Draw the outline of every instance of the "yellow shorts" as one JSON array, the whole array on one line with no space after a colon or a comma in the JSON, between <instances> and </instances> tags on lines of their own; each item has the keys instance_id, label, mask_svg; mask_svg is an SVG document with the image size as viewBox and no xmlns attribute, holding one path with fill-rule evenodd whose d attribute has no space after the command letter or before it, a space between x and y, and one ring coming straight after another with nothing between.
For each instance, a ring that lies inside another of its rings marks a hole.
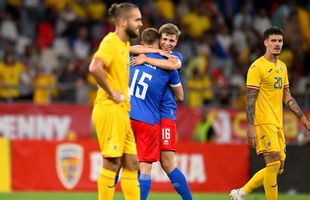
<instances>
[{"instance_id":1,"label":"yellow shorts","mask_svg":"<svg viewBox=\"0 0 310 200\"><path fill-rule=\"evenodd\" d=\"M273 125L259 125L254 127L257 135L257 142L256 151L258 155L273 152L280 152L281 160L285 160L286 156L285 151L286 146L285 141L284 133L282 128L279 128Z\"/></svg>"},{"instance_id":2,"label":"yellow shorts","mask_svg":"<svg viewBox=\"0 0 310 200\"><path fill-rule=\"evenodd\" d=\"M137 154L135 139L133 133L130 122L129 113L124 109L118 105L110 104L95 104L92 113L92 118L96 131L101 151L102 155L105 157L122 157L123 153L130 154Z\"/></svg>"}]
</instances>

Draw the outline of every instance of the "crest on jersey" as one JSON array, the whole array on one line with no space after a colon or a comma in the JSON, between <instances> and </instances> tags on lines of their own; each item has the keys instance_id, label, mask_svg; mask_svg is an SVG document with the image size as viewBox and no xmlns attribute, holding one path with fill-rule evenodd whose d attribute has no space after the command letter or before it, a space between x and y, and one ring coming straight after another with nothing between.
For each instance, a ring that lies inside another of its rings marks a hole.
<instances>
[{"instance_id":1,"label":"crest on jersey","mask_svg":"<svg viewBox=\"0 0 310 200\"><path fill-rule=\"evenodd\" d=\"M68 189L71 189L75 187L79 180L82 172L83 164L83 149L80 145L76 144L66 143L68 144L62 144L57 147L56 152L56 169L58 177L63 186Z\"/></svg>"}]
</instances>

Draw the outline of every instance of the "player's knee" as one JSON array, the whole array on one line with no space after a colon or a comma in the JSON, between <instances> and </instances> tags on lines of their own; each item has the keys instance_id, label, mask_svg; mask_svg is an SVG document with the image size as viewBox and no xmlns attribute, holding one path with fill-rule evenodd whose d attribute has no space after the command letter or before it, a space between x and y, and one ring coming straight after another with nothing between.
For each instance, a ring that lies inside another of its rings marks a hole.
<instances>
[{"instance_id":1,"label":"player's knee","mask_svg":"<svg viewBox=\"0 0 310 200\"><path fill-rule=\"evenodd\" d=\"M103 168L113 171L117 172L120 169L121 165L121 160L118 158L105 158L104 157Z\"/></svg>"},{"instance_id":2,"label":"player's knee","mask_svg":"<svg viewBox=\"0 0 310 200\"><path fill-rule=\"evenodd\" d=\"M124 168L126 168L128 170L133 171L137 171L139 168L139 163L137 159L131 159L133 160L128 160L125 165Z\"/></svg>"}]
</instances>

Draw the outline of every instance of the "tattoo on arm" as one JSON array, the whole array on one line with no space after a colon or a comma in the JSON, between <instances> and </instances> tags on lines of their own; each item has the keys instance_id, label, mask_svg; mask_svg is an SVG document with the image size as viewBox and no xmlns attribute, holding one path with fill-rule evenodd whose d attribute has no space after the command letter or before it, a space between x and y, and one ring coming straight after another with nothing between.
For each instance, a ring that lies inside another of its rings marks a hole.
<instances>
[{"instance_id":1,"label":"tattoo on arm","mask_svg":"<svg viewBox=\"0 0 310 200\"><path fill-rule=\"evenodd\" d=\"M256 98L259 91L260 90L253 89L249 89L248 87L247 92L247 100L246 107L247 119L248 125L254 125L254 118L255 102Z\"/></svg>"},{"instance_id":2,"label":"tattoo on arm","mask_svg":"<svg viewBox=\"0 0 310 200\"><path fill-rule=\"evenodd\" d=\"M291 96L289 88L286 88L284 91L285 98L287 98L288 99L286 104L289 109L299 118L300 118L304 115L303 112L302 112L294 98Z\"/></svg>"}]
</instances>

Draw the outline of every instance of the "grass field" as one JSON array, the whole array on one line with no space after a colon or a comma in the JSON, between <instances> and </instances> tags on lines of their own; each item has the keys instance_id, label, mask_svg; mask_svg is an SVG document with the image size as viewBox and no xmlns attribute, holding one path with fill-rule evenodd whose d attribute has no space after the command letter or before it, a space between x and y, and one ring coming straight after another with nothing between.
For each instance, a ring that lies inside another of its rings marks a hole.
<instances>
[{"instance_id":1,"label":"grass field","mask_svg":"<svg viewBox=\"0 0 310 200\"><path fill-rule=\"evenodd\" d=\"M0 193L0 200L97 200L97 193L55 193L57 192L51 193L41 193L21 192L17 192L19 193L13 192L15 193ZM226 200L230 199L228 194L220 194L200 193L196 193L192 196L194 200ZM151 193L148 200L180 200L181 198L177 194L173 193ZM279 197L280 200L310 200L310 194L302 194L294 195L280 194ZM248 196L246 200L261 200L265 199L264 194L262 193L255 193ZM114 200L124 200L122 193L116 193Z\"/></svg>"}]
</instances>

